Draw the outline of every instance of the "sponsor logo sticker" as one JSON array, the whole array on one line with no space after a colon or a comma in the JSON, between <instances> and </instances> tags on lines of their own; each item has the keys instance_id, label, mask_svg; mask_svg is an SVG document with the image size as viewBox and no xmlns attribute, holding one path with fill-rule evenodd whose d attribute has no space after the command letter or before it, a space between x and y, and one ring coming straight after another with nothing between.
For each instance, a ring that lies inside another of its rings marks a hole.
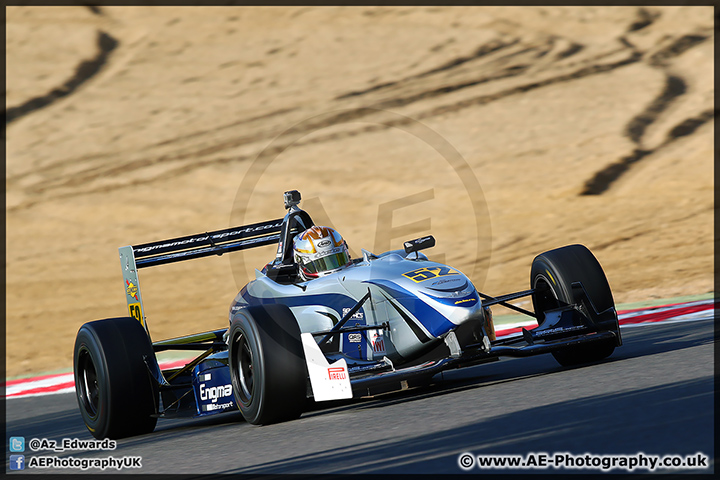
<instances>
[{"instance_id":1,"label":"sponsor logo sticker","mask_svg":"<svg viewBox=\"0 0 720 480\"><path fill-rule=\"evenodd\" d=\"M234 402L233 401L221 404L212 404L214 403L206 404L202 405L202 411L208 411L223 410L227 408L230 408L234 406Z\"/></svg>"},{"instance_id":2,"label":"sponsor logo sticker","mask_svg":"<svg viewBox=\"0 0 720 480\"><path fill-rule=\"evenodd\" d=\"M362 311L359 310L349 318L353 319L363 319L364 315ZM350 312L351 308L343 308L342 315L344 317Z\"/></svg>"},{"instance_id":3,"label":"sponsor logo sticker","mask_svg":"<svg viewBox=\"0 0 720 480\"><path fill-rule=\"evenodd\" d=\"M126 286L127 284L126 291L127 295L139 300L138 295L137 297L138 292L138 288L135 284L128 280L126 280Z\"/></svg>"},{"instance_id":4,"label":"sponsor logo sticker","mask_svg":"<svg viewBox=\"0 0 720 480\"><path fill-rule=\"evenodd\" d=\"M341 367L329 367L328 370L328 374L329 380L344 380L348 377L347 376L345 369Z\"/></svg>"},{"instance_id":5,"label":"sponsor logo sticker","mask_svg":"<svg viewBox=\"0 0 720 480\"><path fill-rule=\"evenodd\" d=\"M231 384L217 386L206 388L204 383L200 385L200 396L201 400L211 400L214 404L220 398L231 396L233 395L232 388Z\"/></svg>"},{"instance_id":6,"label":"sponsor logo sticker","mask_svg":"<svg viewBox=\"0 0 720 480\"><path fill-rule=\"evenodd\" d=\"M452 278L448 279L444 279L435 281L431 283L431 286L436 286L448 283L459 282L463 279L460 278Z\"/></svg>"},{"instance_id":7,"label":"sponsor logo sticker","mask_svg":"<svg viewBox=\"0 0 720 480\"><path fill-rule=\"evenodd\" d=\"M309 257L311 260L315 260L326 257L330 254L335 254L344 252L342 247L336 247L328 250L324 250L321 252L310 254Z\"/></svg>"},{"instance_id":8,"label":"sponsor logo sticker","mask_svg":"<svg viewBox=\"0 0 720 480\"><path fill-rule=\"evenodd\" d=\"M447 266L438 266L426 267L417 269L404 273L403 276L412 280L417 283L433 278L451 275L459 275L459 272Z\"/></svg>"},{"instance_id":9,"label":"sponsor logo sticker","mask_svg":"<svg viewBox=\"0 0 720 480\"><path fill-rule=\"evenodd\" d=\"M465 299L459 300L454 302L455 304L456 305L468 302L475 302L478 300L475 298L467 298Z\"/></svg>"},{"instance_id":10,"label":"sponsor logo sticker","mask_svg":"<svg viewBox=\"0 0 720 480\"><path fill-rule=\"evenodd\" d=\"M384 339L382 335L375 334L372 340L373 351L376 353L383 354L385 353Z\"/></svg>"},{"instance_id":11,"label":"sponsor logo sticker","mask_svg":"<svg viewBox=\"0 0 720 480\"><path fill-rule=\"evenodd\" d=\"M143 317L141 308L141 304L139 302L137 303L133 303L128 305L130 316L143 323Z\"/></svg>"}]
</instances>

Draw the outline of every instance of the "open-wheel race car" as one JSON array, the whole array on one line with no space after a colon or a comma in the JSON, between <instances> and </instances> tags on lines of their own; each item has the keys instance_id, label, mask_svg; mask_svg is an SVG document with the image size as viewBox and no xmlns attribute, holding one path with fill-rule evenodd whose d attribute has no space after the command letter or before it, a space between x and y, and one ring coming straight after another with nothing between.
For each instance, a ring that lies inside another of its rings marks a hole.
<instances>
[{"instance_id":1,"label":"open-wheel race car","mask_svg":"<svg viewBox=\"0 0 720 480\"><path fill-rule=\"evenodd\" d=\"M530 289L495 297L478 292L469 278L455 268L429 260L421 251L436 244L432 235L404 242L404 248L377 254L362 250L362 257L350 259L345 241L331 228L315 226L309 214L298 207L301 194L294 190L284 194L286 215L281 219L119 249L129 316L88 322L79 329L74 349L74 378L79 407L86 426L95 438L119 438L153 432L159 417L213 415L238 409L250 424L269 424L298 418L314 402L358 398L430 383L436 372L493 361L502 356L521 357L550 353L564 366L598 361L610 355L622 342L612 294L604 272L593 254L583 245L570 245L537 255L531 264ZM138 269L277 243L277 256L236 295L230 307L228 328L152 342L148 330L138 278ZM499 304L537 319L538 326L500 339L496 338L490 306ZM155 353L167 350L203 351L181 368L161 369ZM535 311L528 311L509 302L530 295Z\"/></svg>"}]
</instances>

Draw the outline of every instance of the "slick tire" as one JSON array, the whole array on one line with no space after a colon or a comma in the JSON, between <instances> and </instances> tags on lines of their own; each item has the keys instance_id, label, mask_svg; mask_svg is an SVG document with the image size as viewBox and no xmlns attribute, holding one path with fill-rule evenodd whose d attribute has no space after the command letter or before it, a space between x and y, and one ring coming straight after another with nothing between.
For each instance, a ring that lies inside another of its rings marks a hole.
<instances>
[{"instance_id":1,"label":"slick tire","mask_svg":"<svg viewBox=\"0 0 720 480\"><path fill-rule=\"evenodd\" d=\"M535 312L541 315L548 310L577 302L572 293L572 283L581 281L590 300L599 313L615 305L605 273L594 255L584 245L570 245L540 254L533 261L531 269L531 287L535 290L532 300ZM563 366L570 366L602 360L612 354L619 341L619 336L618 341L612 340L581 345L551 352L555 359Z\"/></svg>"},{"instance_id":2,"label":"slick tire","mask_svg":"<svg viewBox=\"0 0 720 480\"><path fill-rule=\"evenodd\" d=\"M144 357L151 361L156 361L150 340L144 328L136 319L128 317L106 319L86 323L79 329L74 346L74 377L77 399L83 420L90 433L97 439L117 439L153 432L157 422L156 414L159 395L157 383L151 376Z\"/></svg>"},{"instance_id":3,"label":"slick tire","mask_svg":"<svg viewBox=\"0 0 720 480\"><path fill-rule=\"evenodd\" d=\"M236 402L246 422L256 425L265 425L295 419L301 415L305 407L307 388L307 372L298 323L289 308L285 304L251 306L240 310L232 321L228 338L228 358L233 389Z\"/></svg>"}]
</instances>

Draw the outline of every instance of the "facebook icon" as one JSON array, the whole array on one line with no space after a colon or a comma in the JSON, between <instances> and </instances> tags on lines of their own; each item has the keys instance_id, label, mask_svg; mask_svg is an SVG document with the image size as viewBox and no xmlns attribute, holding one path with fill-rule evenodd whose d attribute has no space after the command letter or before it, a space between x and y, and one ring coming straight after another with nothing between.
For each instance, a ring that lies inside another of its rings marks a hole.
<instances>
[{"instance_id":1,"label":"facebook icon","mask_svg":"<svg viewBox=\"0 0 720 480\"><path fill-rule=\"evenodd\" d=\"M10 470L24 470L25 466L25 456L23 455L10 455L10 460L9 464Z\"/></svg>"}]
</instances>

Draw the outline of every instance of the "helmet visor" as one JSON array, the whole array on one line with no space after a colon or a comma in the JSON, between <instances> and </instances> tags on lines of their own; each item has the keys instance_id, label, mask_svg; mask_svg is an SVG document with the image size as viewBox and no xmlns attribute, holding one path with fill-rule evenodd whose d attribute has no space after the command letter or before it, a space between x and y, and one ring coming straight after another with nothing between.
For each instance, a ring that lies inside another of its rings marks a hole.
<instances>
[{"instance_id":1,"label":"helmet visor","mask_svg":"<svg viewBox=\"0 0 720 480\"><path fill-rule=\"evenodd\" d=\"M345 250L340 252L328 255L308 262L304 264L304 267L308 273L320 273L337 269L349 263L350 259L348 254Z\"/></svg>"}]
</instances>

